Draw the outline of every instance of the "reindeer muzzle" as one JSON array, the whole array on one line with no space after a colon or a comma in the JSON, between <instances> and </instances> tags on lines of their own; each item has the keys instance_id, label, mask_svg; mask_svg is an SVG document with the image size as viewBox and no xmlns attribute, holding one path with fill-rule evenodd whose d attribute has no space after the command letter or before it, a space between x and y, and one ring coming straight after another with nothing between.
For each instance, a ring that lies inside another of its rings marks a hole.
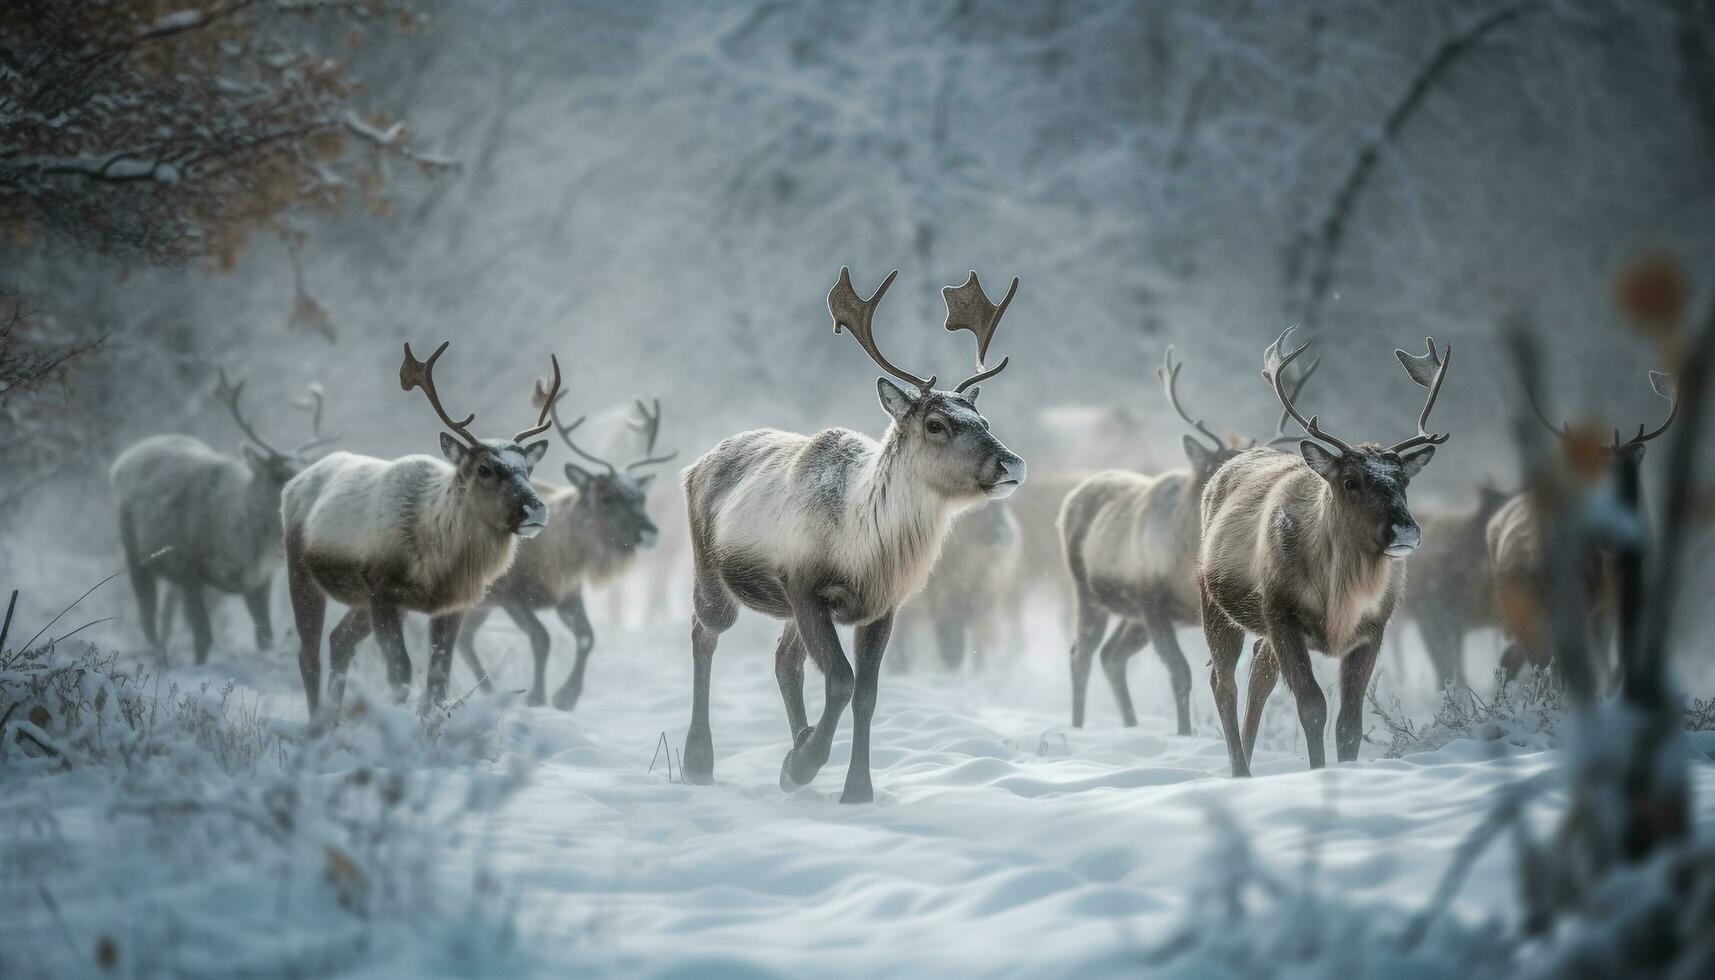
<instances>
[{"instance_id":1,"label":"reindeer muzzle","mask_svg":"<svg viewBox=\"0 0 1715 980\"><path fill-rule=\"evenodd\" d=\"M998 459L998 474L982 487L988 499L1006 499L1025 481L1027 470L1025 462L1018 456L1008 453Z\"/></svg>"},{"instance_id":2,"label":"reindeer muzzle","mask_svg":"<svg viewBox=\"0 0 1715 980\"><path fill-rule=\"evenodd\" d=\"M549 514L547 506L538 499L521 505L519 521L513 531L518 537L527 539L532 538L541 532L548 522Z\"/></svg>"},{"instance_id":3,"label":"reindeer muzzle","mask_svg":"<svg viewBox=\"0 0 1715 980\"><path fill-rule=\"evenodd\" d=\"M1395 558L1406 557L1416 550L1421 545L1421 529L1416 523L1393 525L1390 544L1383 550L1386 556Z\"/></svg>"}]
</instances>

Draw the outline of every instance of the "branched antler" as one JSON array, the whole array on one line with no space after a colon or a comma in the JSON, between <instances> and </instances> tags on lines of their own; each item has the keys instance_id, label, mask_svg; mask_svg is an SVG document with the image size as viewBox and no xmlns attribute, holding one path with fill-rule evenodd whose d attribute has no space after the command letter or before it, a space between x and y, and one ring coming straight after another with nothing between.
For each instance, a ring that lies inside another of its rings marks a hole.
<instances>
[{"instance_id":1,"label":"branched antler","mask_svg":"<svg viewBox=\"0 0 1715 980\"><path fill-rule=\"evenodd\" d=\"M1426 339L1427 354L1413 355L1397 348L1395 354L1415 384L1428 389L1426 401L1419 417L1416 435L1391 447L1391 451L1397 453L1419 445L1439 445L1448 441L1450 433L1430 434L1426 428L1427 420L1437 400L1451 358L1451 343L1447 344L1444 353L1438 353L1435 340L1431 337Z\"/></svg>"},{"instance_id":2,"label":"branched antler","mask_svg":"<svg viewBox=\"0 0 1715 980\"><path fill-rule=\"evenodd\" d=\"M561 422L557 409L562 394L555 394L551 396L549 391L538 379L531 402L537 407L545 410L553 428L562 440L574 453L591 462L604 467L610 475L617 472L612 464L593 455L579 447L571 437L571 433L586 421L586 416L580 416L569 424Z\"/></svg>"},{"instance_id":3,"label":"branched antler","mask_svg":"<svg viewBox=\"0 0 1715 980\"><path fill-rule=\"evenodd\" d=\"M475 418L474 412L458 423L447 413L439 399L432 373L435 364L450 345L450 341L443 341L425 362L415 358L408 342L404 344L404 357L399 373L401 388L406 391L421 387L433 408L444 424L473 448L482 448L482 443L468 430Z\"/></svg>"},{"instance_id":4,"label":"branched antler","mask_svg":"<svg viewBox=\"0 0 1715 980\"><path fill-rule=\"evenodd\" d=\"M296 455L302 455L322 446L338 441L339 435L325 435L321 432L325 398L323 389L319 382L312 382L307 388L304 397L290 401L291 406L311 414L312 428L311 437L299 445L295 451Z\"/></svg>"},{"instance_id":5,"label":"branched antler","mask_svg":"<svg viewBox=\"0 0 1715 980\"><path fill-rule=\"evenodd\" d=\"M866 300L859 297L852 285L848 267L842 266L837 282L829 292L827 301L836 334L843 328L848 330L870 357L886 372L926 393L934 389L936 377L920 378L895 366L885 358L875 343L872 332L872 316L880 301L897 276L897 270L890 272L871 297Z\"/></svg>"},{"instance_id":6,"label":"branched antler","mask_svg":"<svg viewBox=\"0 0 1715 980\"><path fill-rule=\"evenodd\" d=\"M226 375L223 368L218 368L218 377L215 397L225 406L247 438L272 456L280 457L284 455L264 440L260 436L242 414L240 402L246 381L241 379L237 384L233 384Z\"/></svg>"},{"instance_id":7,"label":"branched antler","mask_svg":"<svg viewBox=\"0 0 1715 980\"><path fill-rule=\"evenodd\" d=\"M669 462L678 456L677 450L661 456L653 455L659 432L661 416L661 405L658 397L653 400L653 411L640 399L635 399L634 403L639 415L638 423L635 427L644 438L644 455L626 465L625 469L628 473L641 467Z\"/></svg>"},{"instance_id":8,"label":"branched antler","mask_svg":"<svg viewBox=\"0 0 1715 980\"><path fill-rule=\"evenodd\" d=\"M1206 426L1203 420L1194 418L1184 409L1177 396L1176 383L1183 364L1174 362L1174 347L1170 344L1166 349L1162 366L1158 368L1157 375L1174 410L1184 421L1213 443L1213 448L1217 453L1224 448L1225 442Z\"/></svg>"},{"instance_id":9,"label":"branched antler","mask_svg":"<svg viewBox=\"0 0 1715 980\"><path fill-rule=\"evenodd\" d=\"M1652 389L1659 396L1669 401L1670 405L1668 415L1656 429L1646 431L1646 423L1639 423L1637 435L1622 443L1619 429L1614 429L1613 443L1607 450L1613 452L1632 446L1640 446L1660 436L1667 431L1677 416L1679 404L1678 392L1672 376L1664 372L1650 371L1648 375ZM1572 433L1570 425L1563 423L1557 426L1549 420L1539 401L1533 382L1525 387L1526 399L1539 421L1562 440L1571 438Z\"/></svg>"},{"instance_id":10,"label":"branched antler","mask_svg":"<svg viewBox=\"0 0 1715 980\"><path fill-rule=\"evenodd\" d=\"M1322 361L1318 355L1303 371L1291 372L1296 376L1288 383L1290 400L1295 401ZM1276 426L1276 435L1265 444L1271 446L1279 444L1294 443L1300 440L1300 435L1286 433L1286 423L1291 417L1290 411L1283 409Z\"/></svg>"},{"instance_id":11,"label":"branched antler","mask_svg":"<svg viewBox=\"0 0 1715 980\"><path fill-rule=\"evenodd\" d=\"M992 369L986 368L986 353L995 330L1018 289L1019 279L1014 277L1004 298L998 306L990 303L973 269L966 281L957 287L943 287L943 295L947 309L945 328L949 331L968 330L977 338L977 373L963 381L953 390L958 393L1000 373L1010 362L1009 356Z\"/></svg>"},{"instance_id":12,"label":"branched antler","mask_svg":"<svg viewBox=\"0 0 1715 980\"><path fill-rule=\"evenodd\" d=\"M1353 452L1352 446L1320 429L1317 416L1304 417L1296 408L1293 401L1294 394L1289 394L1283 386L1285 373L1288 368L1310 345L1309 340L1283 356L1281 350L1285 341L1295 327L1290 325L1265 351L1265 362L1262 374L1263 378L1272 385L1287 414L1301 426L1312 437L1332 447L1342 454Z\"/></svg>"},{"instance_id":13,"label":"branched antler","mask_svg":"<svg viewBox=\"0 0 1715 980\"><path fill-rule=\"evenodd\" d=\"M550 354L553 373L550 385L544 390L540 378L535 382L532 403L540 409L538 424L514 435L512 442L521 443L534 436L546 432L550 427L553 402L558 398L562 379L557 356ZM538 395L542 401L537 400Z\"/></svg>"}]
</instances>

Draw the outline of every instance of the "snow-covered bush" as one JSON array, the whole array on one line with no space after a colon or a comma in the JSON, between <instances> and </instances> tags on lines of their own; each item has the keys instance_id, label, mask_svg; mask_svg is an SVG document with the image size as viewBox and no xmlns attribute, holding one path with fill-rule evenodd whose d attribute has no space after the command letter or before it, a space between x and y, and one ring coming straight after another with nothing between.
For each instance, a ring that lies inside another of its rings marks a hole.
<instances>
[{"instance_id":1,"label":"snow-covered bush","mask_svg":"<svg viewBox=\"0 0 1715 980\"><path fill-rule=\"evenodd\" d=\"M1567 709L1560 684L1551 669L1528 668L1510 682L1501 670L1496 672L1496 692L1487 700L1465 685L1450 684L1443 688L1438 706L1429 722L1421 727L1404 710L1396 696L1384 698L1373 688L1369 695L1370 707L1390 735L1384 757L1398 758L1411 753L1433 751L1461 738L1530 750L1556 747L1556 730Z\"/></svg>"},{"instance_id":2,"label":"snow-covered bush","mask_svg":"<svg viewBox=\"0 0 1715 980\"><path fill-rule=\"evenodd\" d=\"M529 745L490 703L464 704L425 723L409 708L356 698L337 729L309 733L268 721L229 684L179 691L142 669L126 670L112 654L60 648L8 653L0 659L0 898L0 976L70 976L110 967L129 974L320 975L386 957L483 974L515 955L514 905L505 883L491 870L477 828L523 784L533 762Z\"/></svg>"}]
</instances>

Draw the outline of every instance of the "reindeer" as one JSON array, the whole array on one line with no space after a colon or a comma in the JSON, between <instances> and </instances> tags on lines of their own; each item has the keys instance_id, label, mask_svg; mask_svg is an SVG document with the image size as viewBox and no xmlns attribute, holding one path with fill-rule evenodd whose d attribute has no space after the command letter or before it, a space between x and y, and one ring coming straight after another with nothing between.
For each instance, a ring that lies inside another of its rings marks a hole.
<instances>
[{"instance_id":1,"label":"reindeer","mask_svg":"<svg viewBox=\"0 0 1715 980\"><path fill-rule=\"evenodd\" d=\"M1177 394L1178 363L1170 346L1157 373L1173 411L1210 443L1206 445L1188 433L1182 443L1191 467L1153 477L1117 469L1091 475L1065 496L1058 520L1064 560L1074 589L1075 639L1071 649L1072 725L1083 727L1088 679L1093 658L1099 646L1101 662L1127 728L1137 724L1126 675L1128 660L1152 640L1170 678L1176 702L1178 734L1191 735L1190 711L1191 669L1177 642L1176 626L1198 623L1199 603L1192 575L1201 531L1199 508L1203 489L1214 472L1242 451L1221 438L1183 408ZM1295 398L1319 362L1313 362L1296 380L1292 394ZM1271 445L1283 440L1284 414ZM1110 635L1106 635L1110 616L1121 620Z\"/></svg>"},{"instance_id":2,"label":"reindeer","mask_svg":"<svg viewBox=\"0 0 1715 980\"><path fill-rule=\"evenodd\" d=\"M553 696L554 707L571 711L581 694L587 660L595 640L582 593L586 584L599 585L624 573L632 565L638 549L654 547L659 531L648 515L646 494L654 475L637 471L675 459L677 452L654 456L662 410L658 398L651 409L639 400L635 405L643 422L644 455L621 468L579 447L570 434L585 420L562 424L552 402L547 407L555 430L572 451L603 470L598 472L568 461L563 468L570 486L535 483L535 490L557 517L550 529L519 547L515 563L491 588L488 602L468 614L458 636L459 652L485 691L492 689L474 647L474 635L495 608L505 611L530 640L534 659L534 678L526 703L534 707L545 703L545 669L550 646L549 635L535 611L552 607L576 639L576 659L571 674ZM538 386L537 398L547 394Z\"/></svg>"},{"instance_id":3,"label":"reindeer","mask_svg":"<svg viewBox=\"0 0 1715 980\"><path fill-rule=\"evenodd\" d=\"M947 531L940 559L920 593L900 610L900 632L910 636L932 632L941 663L954 671L961 667L968 649L975 657L992 657L996 651L1008 600L1015 594L1014 583L1020 572L1022 553L1020 524L1004 501L992 501L960 516ZM896 666L905 667L903 654L910 655L912 643L895 654ZM915 632L907 632L907 621L917 625Z\"/></svg>"},{"instance_id":4,"label":"reindeer","mask_svg":"<svg viewBox=\"0 0 1715 980\"><path fill-rule=\"evenodd\" d=\"M1493 579L1493 592L1508 638L1500 663L1509 679L1525 665L1546 666L1551 659L1550 647L1534 627L1546 614L1540 529L1530 493L1521 493L1504 503L1486 525L1486 542ZM1532 390L1526 390L1527 398L1537 418L1572 451L1596 450L1614 474L1616 497L1636 501L1646 444L1667 432L1678 413L1678 392L1669 375L1651 370L1649 378L1653 392L1670 402L1667 417L1659 426L1646 432L1646 424L1640 424L1636 435L1622 443L1619 429L1614 429L1612 443L1602 447L1595 439L1578 437L1569 425L1551 423ZM1589 626L1594 650L1606 652L1611 637L1619 594L1613 555L1598 547L1583 575L1588 592Z\"/></svg>"},{"instance_id":5,"label":"reindeer","mask_svg":"<svg viewBox=\"0 0 1715 980\"><path fill-rule=\"evenodd\" d=\"M1487 483L1477 487L1477 503L1473 509L1425 516L1421 521L1423 544L1410 560L1411 585L1400 598L1395 619L1415 622L1437 677L1438 688L1453 684L1468 686L1463 654L1465 633L1473 629L1497 625L1490 561L1486 538L1489 521L1511 496Z\"/></svg>"},{"instance_id":6,"label":"reindeer","mask_svg":"<svg viewBox=\"0 0 1715 980\"><path fill-rule=\"evenodd\" d=\"M1360 739L1363 699L1386 625L1405 582L1405 559L1421 544L1421 530L1408 509L1406 488L1449 437L1425 430L1450 362L1451 347L1441 356L1431 338L1425 356L1395 351L1413 382L1429 390L1414 436L1386 448L1370 443L1353 446L1320 429L1317 417L1303 418L1284 386L1285 370L1310 344L1281 355L1290 327L1266 350L1263 374L1287 412L1311 438L1300 441L1298 456L1265 447L1248 450L1223 465L1209 482L1202 497L1202 537L1196 574L1205 634L1212 656L1211 684L1235 776L1246 776L1262 709L1282 670L1296 699L1313 769L1324 766L1325 699L1311 671L1310 648L1340 660L1340 712L1334 729L1338 761L1355 760ZM1237 717L1235 671L1246 630L1261 635L1252 661L1242 745Z\"/></svg>"},{"instance_id":7,"label":"reindeer","mask_svg":"<svg viewBox=\"0 0 1715 980\"><path fill-rule=\"evenodd\" d=\"M970 330L977 338L977 372L949 391L896 367L883 356L872 336L872 314L898 273L891 272L867 301L857 294L844 267L827 298L836 333L845 328L884 372L916 390L909 393L884 377L876 381L881 404L893 421L880 442L846 429L829 429L812 436L765 429L742 433L723 441L682 473L693 551L693 704L682 764L687 781L712 782L713 752L708 709L711 664L719 635L733 625L740 605L785 621L776 648L776 672L794 742L782 765L779 783L786 792L809 783L826 761L841 714L850 702L855 732L842 802L872 801L868 742L880 667L897 607L925 583L952 516L975 503L1008 497L1025 479L1025 462L996 439L976 407L979 383L1002 372L1010 360L985 368L988 345L1018 286L1016 277L1000 305L990 303L974 272L962 286L943 288L948 330ZM806 654L825 675L823 713L814 728L807 726L802 687ZM835 623L854 625L855 678L835 630Z\"/></svg>"},{"instance_id":8,"label":"reindeer","mask_svg":"<svg viewBox=\"0 0 1715 980\"><path fill-rule=\"evenodd\" d=\"M439 436L444 461L418 454L389 461L342 452L323 457L286 484L281 505L290 594L300 638L299 664L310 717L316 719L320 700L320 644L328 596L350 607L330 636L328 698L335 719L343 697L346 673L357 643L373 631L387 661L389 680L401 701L410 687L411 668L401 628L405 610L429 614L431 651L423 711L445 699L454 643L465 611L483 602L490 586L512 563L517 540L535 537L547 524L550 512L528 479L549 446L546 440L525 441L548 430L550 407L561 383L557 358L552 358L553 376L537 424L505 440L480 440L469 431L475 414L456 422L441 405L432 369L451 343L443 342L425 362L415 358L407 342L399 374L402 391L420 388L448 431Z\"/></svg>"},{"instance_id":9,"label":"reindeer","mask_svg":"<svg viewBox=\"0 0 1715 980\"><path fill-rule=\"evenodd\" d=\"M205 664L212 639L206 590L242 595L252 619L257 647L265 650L273 644L269 599L271 577L281 558L279 505L282 487L304 467L308 453L334 440L320 433L319 388L310 389L317 403L313 436L291 452L282 452L263 440L240 409L245 381L233 385L221 369L215 393L249 441L241 446L242 460L219 452L194 437L177 433L147 437L125 450L110 467L120 535L146 639L164 657L173 593L181 596L192 633L196 664ZM172 591L164 604L159 596L157 580L164 580ZM159 631L156 614L165 604L166 612Z\"/></svg>"}]
</instances>

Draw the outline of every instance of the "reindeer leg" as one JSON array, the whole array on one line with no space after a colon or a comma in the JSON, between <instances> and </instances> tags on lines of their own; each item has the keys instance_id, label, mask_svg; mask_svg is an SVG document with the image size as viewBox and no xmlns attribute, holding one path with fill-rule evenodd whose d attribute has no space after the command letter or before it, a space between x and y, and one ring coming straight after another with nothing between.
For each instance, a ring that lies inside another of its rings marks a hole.
<instances>
[{"instance_id":1,"label":"reindeer leg","mask_svg":"<svg viewBox=\"0 0 1715 980\"><path fill-rule=\"evenodd\" d=\"M120 531L126 557L129 578L138 603L142 629L148 642L158 655L164 654L163 646L156 629L156 617L158 605L156 576L149 570L136 540L132 519L121 512L120 521Z\"/></svg>"},{"instance_id":2,"label":"reindeer leg","mask_svg":"<svg viewBox=\"0 0 1715 980\"><path fill-rule=\"evenodd\" d=\"M1267 702L1279 680L1280 670L1278 661L1265 638L1258 638L1253 646L1252 658L1246 692L1246 709L1242 739L1244 752L1247 762L1254 757L1254 745Z\"/></svg>"},{"instance_id":3,"label":"reindeer leg","mask_svg":"<svg viewBox=\"0 0 1715 980\"><path fill-rule=\"evenodd\" d=\"M808 652L824 673L825 697L822 715L814 728L801 731L783 763L780 778L781 789L789 792L810 782L826 762L840 718L852 697L854 681L852 669L841 647L827 602L816 595L800 593L791 597L794 619Z\"/></svg>"},{"instance_id":4,"label":"reindeer leg","mask_svg":"<svg viewBox=\"0 0 1715 980\"><path fill-rule=\"evenodd\" d=\"M1250 776L1247 756L1241 743L1237 712L1236 665L1242 650L1244 634L1213 601L1200 584L1202 620L1207 644L1211 652L1211 667L1210 682L1223 732L1228 747L1232 773L1236 777Z\"/></svg>"},{"instance_id":5,"label":"reindeer leg","mask_svg":"<svg viewBox=\"0 0 1715 980\"><path fill-rule=\"evenodd\" d=\"M548 632L528 603L514 599L502 601L502 608L524 634L531 645L533 660L533 681L526 700L527 706L541 706L546 703L545 676L551 641Z\"/></svg>"},{"instance_id":6,"label":"reindeer leg","mask_svg":"<svg viewBox=\"0 0 1715 980\"><path fill-rule=\"evenodd\" d=\"M1104 673L1114 694L1125 727L1136 727L1137 720L1129 690L1126 672L1130 659L1148 643L1149 627L1140 620L1122 619L1100 650L1100 659Z\"/></svg>"},{"instance_id":7,"label":"reindeer leg","mask_svg":"<svg viewBox=\"0 0 1715 980\"><path fill-rule=\"evenodd\" d=\"M412 669L403 637L403 613L398 607L374 602L370 610L370 618L377 642L385 658L389 683L394 702L402 704L408 699Z\"/></svg>"},{"instance_id":8,"label":"reindeer leg","mask_svg":"<svg viewBox=\"0 0 1715 980\"><path fill-rule=\"evenodd\" d=\"M683 779L688 783L705 784L713 782L713 759L712 736L709 720L709 702L712 662L720 634L733 625L737 616L737 606L722 584L718 570L709 558L696 508L688 506L693 562L692 598L693 602L692 650L693 660L693 705L681 765Z\"/></svg>"},{"instance_id":9,"label":"reindeer leg","mask_svg":"<svg viewBox=\"0 0 1715 980\"><path fill-rule=\"evenodd\" d=\"M199 665L206 663L209 650L212 644L212 633L205 589L200 584L184 583L178 590L182 595L186 618L192 632L195 663Z\"/></svg>"},{"instance_id":10,"label":"reindeer leg","mask_svg":"<svg viewBox=\"0 0 1715 980\"><path fill-rule=\"evenodd\" d=\"M326 608L326 598L311 578L299 552L292 544L292 537L288 534L287 563L288 590L300 643L299 660L300 672L305 692L309 719L313 724L317 713L320 691L320 648Z\"/></svg>"},{"instance_id":11,"label":"reindeer leg","mask_svg":"<svg viewBox=\"0 0 1715 980\"><path fill-rule=\"evenodd\" d=\"M940 615L935 617L933 625L937 648L943 666L950 671L957 672L962 665L965 657L968 619L965 611L960 607L940 611Z\"/></svg>"},{"instance_id":12,"label":"reindeer leg","mask_svg":"<svg viewBox=\"0 0 1715 980\"><path fill-rule=\"evenodd\" d=\"M1296 699L1299 719L1306 738L1310 768L1315 769L1325 767L1325 733L1327 717L1326 699L1315 679L1307 650L1296 622L1286 615L1264 613L1269 626L1268 640L1289 688ZM1370 663L1373 668L1373 654Z\"/></svg>"},{"instance_id":13,"label":"reindeer leg","mask_svg":"<svg viewBox=\"0 0 1715 980\"><path fill-rule=\"evenodd\" d=\"M329 657L328 702L332 720L337 721L342 704L346 683L346 675L358 643L373 631L369 609L353 606L335 626L329 637Z\"/></svg>"},{"instance_id":14,"label":"reindeer leg","mask_svg":"<svg viewBox=\"0 0 1715 980\"><path fill-rule=\"evenodd\" d=\"M574 635L576 646L574 667L567 680L554 696L553 703L556 708L569 711L575 707L584 685L584 676L589 656L595 641L595 635L587 613L582 592L577 592L568 597L557 609L562 621Z\"/></svg>"},{"instance_id":15,"label":"reindeer leg","mask_svg":"<svg viewBox=\"0 0 1715 980\"><path fill-rule=\"evenodd\" d=\"M805 649L794 622L788 619L783 625L777 644L775 659L775 669L777 680L784 703L789 727L789 736L795 740L800 732L807 728L807 717L803 694Z\"/></svg>"},{"instance_id":16,"label":"reindeer leg","mask_svg":"<svg viewBox=\"0 0 1715 980\"><path fill-rule=\"evenodd\" d=\"M1156 653L1169 673L1171 686L1174 694L1177 720L1177 734L1184 736L1192 735L1190 700L1192 678L1190 666L1178 643L1176 631L1166 602L1156 602L1148 608L1146 621Z\"/></svg>"},{"instance_id":17,"label":"reindeer leg","mask_svg":"<svg viewBox=\"0 0 1715 980\"><path fill-rule=\"evenodd\" d=\"M870 770L870 739L871 721L878 697L878 681L881 664L892 627L893 616L891 612L879 619L856 629L854 637L854 653L857 663L852 707L854 723L850 763L840 803L866 803L874 801Z\"/></svg>"},{"instance_id":18,"label":"reindeer leg","mask_svg":"<svg viewBox=\"0 0 1715 980\"><path fill-rule=\"evenodd\" d=\"M426 689L420 712L426 716L431 710L444 704L448 693L454 646L464 615L461 610L432 617L429 624L430 654L426 674Z\"/></svg>"},{"instance_id":19,"label":"reindeer leg","mask_svg":"<svg viewBox=\"0 0 1715 980\"><path fill-rule=\"evenodd\" d=\"M268 651L273 646L273 634L271 622L270 595L271 579L255 589L245 593L243 597L254 625L255 637L258 650Z\"/></svg>"},{"instance_id":20,"label":"reindeer leg","mask_svg":"<svg viewBox=\"0 0 1715 980\"><path fill-rule=\"evenodd\" d=\"M1418 630L1425 645L1436 674L1438 688L1444 688L1451 682L1462 683L1462 625L1452 624L1441 618L1426 618L1418 621ZM1403 635L1396 631L1395 636Z\"/></svg>"},{"instance_id":21,"label":"reindeer leg","mask_svg":"<svg viewBox=\"0 0 1715 980\"><path fill-rule=\"evenodd\" d=\"M494 686L486 668L482 665L474 645L475 636L491 613L491 607L481 606L469 611L462 621L456 643L461 659L473 675L480 691L485 694L493 693Z\"/></svg>"},{"instance_id":22,"label":"reindeer leg","mask_svg":"<svg viewBox=\"0 0 1715 980\"><path fill-rule=\"evenodd\" d=\"M1087 688L1092 660L1107 629L1109 615L1096 601L1092 594L1080 587L1075 596L1076 615L1075 640L1070 652L1072 699L1072 725L1076 728L1084 727Z\"/></svg>"},{"instance_id":23,"label":"reindeer leg","mask_svg":"<svg viewBox=\"0 0 1715 980\"><path fill-rule=\"evenodd\" d=\"M1356 761L1362 737L1362 720L1365 696L1380 648L1380 636L1342 659L1340 671L1340 705L1335 725L1335 744L1337 762Z\"/></svg>"}]
</instances>

